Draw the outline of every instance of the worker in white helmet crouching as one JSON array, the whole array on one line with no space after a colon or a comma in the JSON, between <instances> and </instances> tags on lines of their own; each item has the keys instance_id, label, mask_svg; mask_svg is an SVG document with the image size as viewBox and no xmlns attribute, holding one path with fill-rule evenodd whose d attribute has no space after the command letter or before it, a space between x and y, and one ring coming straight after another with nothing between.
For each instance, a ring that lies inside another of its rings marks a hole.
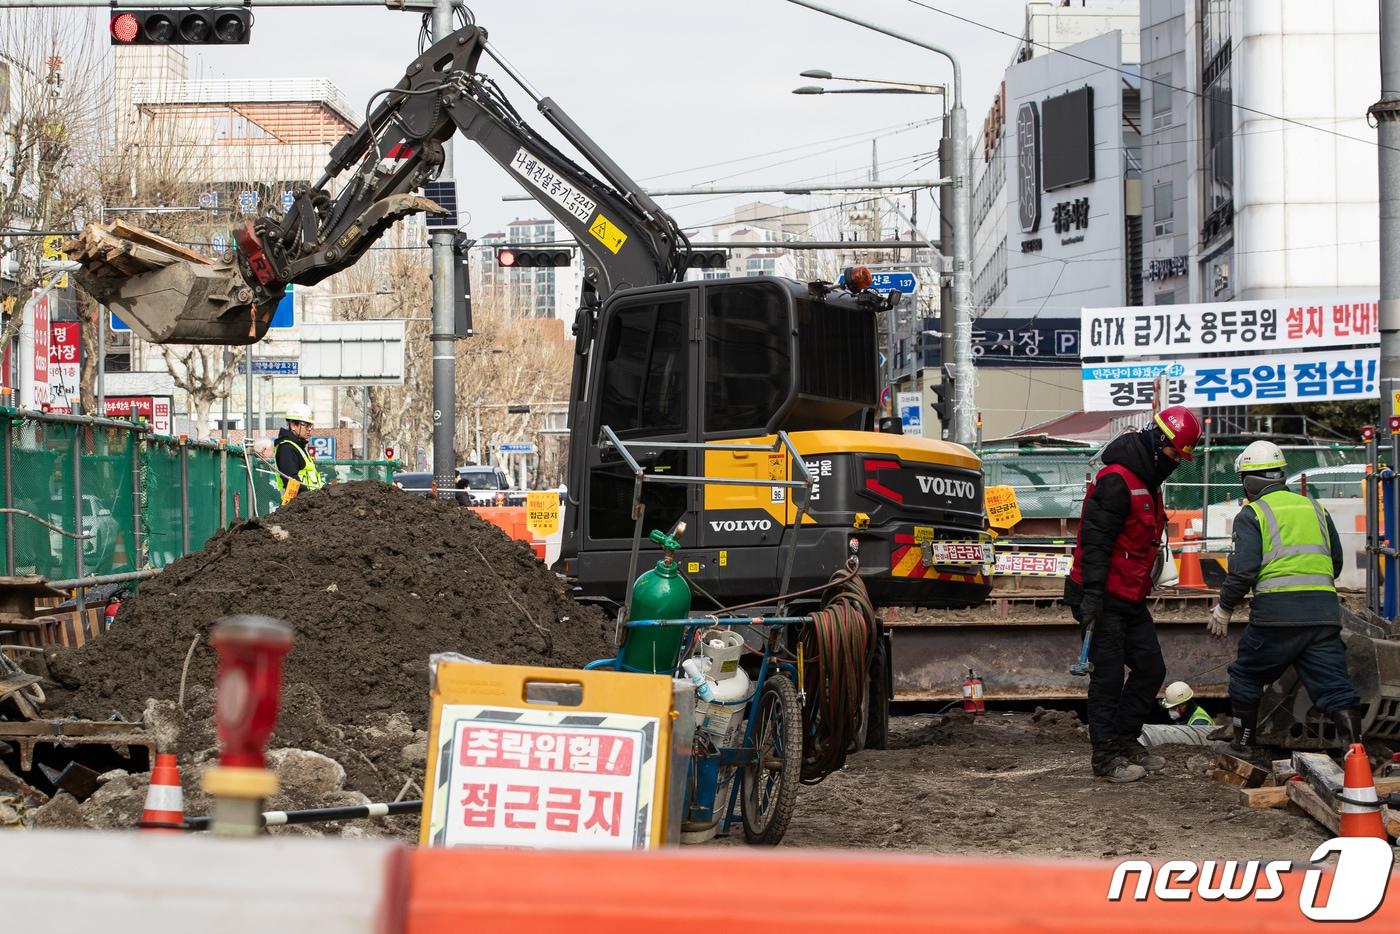
<instances>
[{"instance_id":1,"label":"worker in white helmet crouching","mask_svg":"<svg viewBox=\"0 0 1400 934\"><path fill-rule=\"evenodd\" d=\"M1175 681L1168 685L1160 703L1172 720L1170 724L1160 723L1150 723L1144 725L1138 741L1144 746L1177 745L1207 745L1215 724L1209 714L1197 704L1192 703L1195 694L1185 681Z\"/></svg>"}]
</instances>

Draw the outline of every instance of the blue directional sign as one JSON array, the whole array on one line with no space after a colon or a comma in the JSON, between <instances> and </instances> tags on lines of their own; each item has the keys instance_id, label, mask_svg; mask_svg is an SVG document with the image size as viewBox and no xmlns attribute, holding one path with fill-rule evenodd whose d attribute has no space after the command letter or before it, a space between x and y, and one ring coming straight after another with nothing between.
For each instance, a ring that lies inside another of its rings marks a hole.
<instances>
[{"instance_id":1,"label":"blue directional sign","mask_svg":"<svg viewBox=\"0 0 1400 934\"><path fill-rule=\"evenodd\" d=\"M918 280L914 273L905 271L898 271L894 272L873 272L871 290L879 292L897 291L906 294L913 294L918 289Z\"/></svg>"},{"instance_id":2,"label":"blue directional sign","mask_svg":"<svg viewBox=\"0 0 1400 934\"><path fill-rule=\"evenodd\" d=\"M882 272L872 271L872 283L869 290L882 293L896 291L906 294L912 294L917 290L919 283L916 275L909 271L886 271ZM838 276L836 285L844 285L844 274Z\"/></svg>"},{"instance_id":3,"label":"blue directional sign","mask_svg":"<svg viewBox=\"0 0 1400 934\"><path fill-rule=\"evenodd\" d=\"M273 358L255 358L252 362L253 375L261 377L299 377L299 363L298 359ZM247 373L246 361L239 363L239 374Z\"/></svg>"},{"instance_id":4,"label":"blue directional sign","mask_svg":"<svg viewBox=\"0 0 1400 934\"><path fill-rule=\"evenodd\" d=\"M124 322L114 313L109 311L110 329L115 332L131 331L130 327Z\"/></svg>"},{"instance_id":5,"label":"blue directional sign","mask_svg":"<svg viewBox=\"0 0 1400 934\"><path fill-rule=\"evenodd\" d=\"M533 454L537 451L535 444L530 442L516 441L518 442L506 442L499 445L499 452L507 454Z\"/></svg>"},{"instance_id":6,"label":"blue directional sign","mask_svg":"<svg viewBox=\"0 0 1400 934\"><path fill-rule=\"evenodd\" d=\"M293 286L288 285L283 296L279 301L270 324L270 329L289 329L295 327L295 299Z\"/></svg>"}]
</instances>

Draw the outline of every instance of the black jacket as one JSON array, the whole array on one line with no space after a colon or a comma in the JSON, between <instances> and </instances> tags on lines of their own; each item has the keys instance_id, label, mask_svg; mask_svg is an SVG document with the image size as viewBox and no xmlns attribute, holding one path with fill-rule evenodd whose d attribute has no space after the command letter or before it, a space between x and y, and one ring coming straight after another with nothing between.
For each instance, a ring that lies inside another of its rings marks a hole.
<instances>
[{"instance_id":1,"label":"black jacket","mask_svg":"<svg viewBox=\"0 0 1400 934\"><path fill-rule=\"evenodd\" d=\"M1316 591L1298 591L1258 594L1251 601L1249 622L1262 626L1340 625L1338 598L1334 592ZM1239 606L1257 581L1262 561L1262 536L1255 511L1246 505L1236 516L1233 529L1233 546L1228 565L1228 576L1220 591L1219 603L1222 608L1232 611ZM1325 511L1334 578L1341 574L1344 559L1342 548L1336 528L1330 516ZM1265 494L1284 487L1280 484L1266 489Z\"/></svg>"},{"instance_id":2,"label":"black jacket","mask_svg":"<svg viewBox=\"0 0 1400 934\"><path fill-rule=\"evenodd\" d=\"M285 427L280 430L275 442L274 454L276 466L285 483L292 480L299 480L299 473L309 459L306 452L305 442L294 434L289 428ZM281 442L290 441L296 446L296 451Z\"/></svg>"},{"instance_id":3,"label":"black jacket","mask_svg":"<svg viewBox=\"0 0 1400 934\"><path fill-rule=\"evenodd\" d=\"M1117 474L1107 474L1096 484L1093 495L1084 502L1081 518L1080 531L1082 586L1067 578L1065 588L1065 602L1071 606L1079 606L1084 592L1093 592L1113 601L1105 592L1112 550L1131 510L1131 496L1126 482ZM1101 459L1104 465L1120 464L1137 476L1153 494L1160 489L1153 453L1142 432L1124 433L1109 443L1102 452Z\"/></svg>"}]
</instances>

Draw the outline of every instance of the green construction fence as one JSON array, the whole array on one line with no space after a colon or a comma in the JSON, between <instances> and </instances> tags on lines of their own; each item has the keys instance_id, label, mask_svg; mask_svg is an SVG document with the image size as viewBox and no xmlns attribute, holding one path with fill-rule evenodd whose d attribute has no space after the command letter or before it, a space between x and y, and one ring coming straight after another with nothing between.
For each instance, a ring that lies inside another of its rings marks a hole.
<instances>
[{"instance_id":1,"label":"green construction fence","mask_svg":"<svg viewBox=\"0 0 1400 934\"><path fill-rule=\"evenodd\" d=\"M50 580L71 580L125 573L164 565L201 548L219 530L240 519L269 514L281 500L272 464L244 454L242 447L153 435L144 425L108 419L44 414L0 407L0 442L0 488L5 512L0 513L0 565L8 576L36 574ZM386 461L330 461L317 464L332 482L369 479L390 482L398 463Z\"/></svg>"}]
</instances>

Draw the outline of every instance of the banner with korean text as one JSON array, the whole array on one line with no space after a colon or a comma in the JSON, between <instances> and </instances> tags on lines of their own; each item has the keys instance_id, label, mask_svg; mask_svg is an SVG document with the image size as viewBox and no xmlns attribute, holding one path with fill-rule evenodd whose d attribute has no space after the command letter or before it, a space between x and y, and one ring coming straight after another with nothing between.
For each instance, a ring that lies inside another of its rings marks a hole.
<instances>
[{"instance_id":1,"label":"banner with korean text","mask_svg":"<svg viewBox=\"0 0 1400 934\"><path fill-rule=\"evenodd\" d=\"M1086 359L1160 357L1214 353L1253 353L1310 348L1379 345L1378 302L1364 298L1323 301L1264 300L1241 302L1109 308L1083 308L1081 319L1081 356Z\"/></svg>"},{"instance_id":2,"label":"banner with korean text","mask_svg":"<svg viewBox=\"0 0 1400 934\"><path fill-rule=\"evenodd\" d=\"M1153 401L1153 382L1159 376L1166 375L1166 394L1162 405L1182 404L1195 408L1257 404L1375 399L1379 394L1378 370L1379 346L1280 354L1179 359L1122 363L1089 364L1082 366L1084 411L1126 411L1150 409Z\"/></svg>"}]
</instances>

